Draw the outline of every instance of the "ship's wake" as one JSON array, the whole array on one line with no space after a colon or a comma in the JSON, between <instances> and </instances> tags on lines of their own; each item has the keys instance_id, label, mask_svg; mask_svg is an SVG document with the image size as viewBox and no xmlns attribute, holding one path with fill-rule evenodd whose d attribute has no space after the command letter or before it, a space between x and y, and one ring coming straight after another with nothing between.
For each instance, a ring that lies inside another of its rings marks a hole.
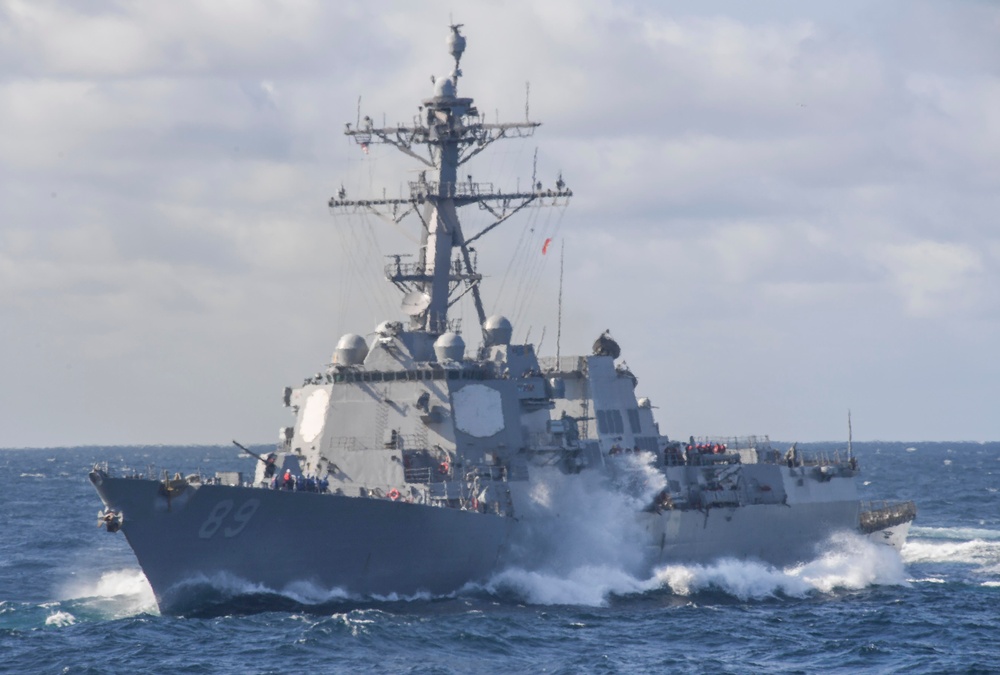
<instances>
[{"instance_id":1,"label":"ship's wake","mask_svg":"<svg viewBox=\"0 0 1000 675\"><path fill-rule=\"evenodd\" d=\"M1000 586L1000 531L984 528L962 527L913 527L910 531L910 537L902 550L903 561L927 572L916 581L942 583L953 578L953 569L960 568L969 571L982 586L991 587Z\"/></svg>"}]
</instances>

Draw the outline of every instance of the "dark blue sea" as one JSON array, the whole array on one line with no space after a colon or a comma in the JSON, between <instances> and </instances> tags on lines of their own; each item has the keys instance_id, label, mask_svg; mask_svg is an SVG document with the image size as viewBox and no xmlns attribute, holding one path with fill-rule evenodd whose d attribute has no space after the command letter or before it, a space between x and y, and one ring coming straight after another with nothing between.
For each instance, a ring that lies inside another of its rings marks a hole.
<instances>
[{"instance_id":1,"label":"dark blue sea","mask_svg":"<svg viewBox=\"0 0 1000 675\"><path fill-rule=\"evenodd\" d=\"M95 527L100 503L86 476L96 461L144 468L150 465L182 471L252 470L252 462L230 448L88 448L0 450L0 507L5 528L0 541L0 671L22 673L306 673L331 672L442 673L504 672L883 673L1000 673L1000 443L882 443L855 443L866 498L917 501L919 515L901 555L850 536L835 538L811 562L782 570L750 562L723 561L709 566L671 566L640 580L612 567L585 565L564 574L515 573L447 597L421 597L396 600L250 593L216 607L211 614L180 617L159 615L148 586L123 536Z\"/></svg>"}]
</instances>

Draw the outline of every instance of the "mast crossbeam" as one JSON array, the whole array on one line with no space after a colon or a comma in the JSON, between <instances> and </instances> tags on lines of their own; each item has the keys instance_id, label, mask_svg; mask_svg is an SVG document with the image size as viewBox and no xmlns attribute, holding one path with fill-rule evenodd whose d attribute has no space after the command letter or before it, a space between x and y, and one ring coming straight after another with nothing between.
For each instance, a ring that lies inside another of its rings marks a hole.
<instances>
[{"instance_id":1,"label":"mast crossbeam","mask_svg":"<svg viewBox=\"0 0 1000 675\"><path fill-rule=\"evenodd\" d=\"M346 123L344 132L367 152L370 143L387 144L431 168L420 172L419 179L408 183L409 195L368 199L348 199L344 187L327 203L332 212L373 214L398 227L403 220L415 212L422 225L417 252L419 262L402 264L398 258L385 269L386 278L405 293L420 293L423 300L405 305L412 329L435 333L454 327L448 320L448 311L460 298L472 294L480 326L486 321L480 286L483 277L476 272L475 251L468 246L528 206L563 206L573 194L559 176L553 189L544 189L533 173L529 190L505 191L488 182L476 183L471 175L462 180L458 169L497 140L530 137L542 123L530 121L526 105L524 122L488 123L470 98L459 97L456 92L461 70L458 64L466 41L454 24L451 50L456 65L448 78L433 78L435 97L423 100L418 113L409 124L375 126L370 116L361 117L355 126ZM493 221L473 237L466 239L456 210L474 203L492 216ZM456 248L462 249L459 259L451 261L451 251Z\"/></svg>"}]
</instances>

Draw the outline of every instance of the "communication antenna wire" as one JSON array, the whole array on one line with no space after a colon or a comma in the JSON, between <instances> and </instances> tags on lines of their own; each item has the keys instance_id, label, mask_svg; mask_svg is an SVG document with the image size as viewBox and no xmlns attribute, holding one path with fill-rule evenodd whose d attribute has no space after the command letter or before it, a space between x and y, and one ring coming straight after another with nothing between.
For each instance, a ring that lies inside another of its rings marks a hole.
<instances>
[{"instance_id":1,"label":"communication antenna wire","mask_svg":"<svg viewBox=\"0 0 1000 675\"><path fill-rule=\"evenodd\" d=\"M560 267L559 282L558 303L557 318L556 359L557 363L556 368L559 369L559 365L561 341L561 330L563 303L563 289L564 265L565 239L560 241Z\"/></svg>"}]
</instances>

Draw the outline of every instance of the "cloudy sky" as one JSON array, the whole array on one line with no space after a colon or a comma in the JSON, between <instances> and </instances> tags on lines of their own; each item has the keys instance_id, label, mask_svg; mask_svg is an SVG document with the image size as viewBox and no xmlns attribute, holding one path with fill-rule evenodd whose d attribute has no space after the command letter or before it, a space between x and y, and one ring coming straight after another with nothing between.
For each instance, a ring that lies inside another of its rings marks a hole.
<instances>
[{"instance_id":1,"label":"cloudy sky","mask_svg":"<svg viewBox=\"0 0 1000 675\"><path fill-rule=\"evenodd\" d=\"M1000 6L989 1L689 2L548 1L414 2L212 1L135 2L0 0L0 447L100 444L270 442L290 419L280 404L281 389L322 368L341 333L369 333L378 321L395 316L399 298L378 276L382 253L408 250L407 236L376 220L333 218L324 205L342 184L352 196L398 192L414 166L375 146L367 157L341 131L360 109L380 122L409 121L431 89L430 75L450 72L444 43L450 16L464 24L468 43L460 89L491 119L523 120L528 81L531 117L545 123L531 140L499 143L468 165L476 180L512 188L531 179L536 148L538 179L551 184L560 171L576 195L567 209L534 209L479 245L487 305L515 318L515 337L540 341L543 355L554 355L560 247L566 251L561 354L586 353L597 334L610 327L668 434L767 434L786 441L846 438L846 411L852 409L856 439L1000 440L1000 59ZM459 308L468 342L476 343L471 309ZM543 234L556 242L543 258L537 244Z\"/></svg>"}]
</instances>

